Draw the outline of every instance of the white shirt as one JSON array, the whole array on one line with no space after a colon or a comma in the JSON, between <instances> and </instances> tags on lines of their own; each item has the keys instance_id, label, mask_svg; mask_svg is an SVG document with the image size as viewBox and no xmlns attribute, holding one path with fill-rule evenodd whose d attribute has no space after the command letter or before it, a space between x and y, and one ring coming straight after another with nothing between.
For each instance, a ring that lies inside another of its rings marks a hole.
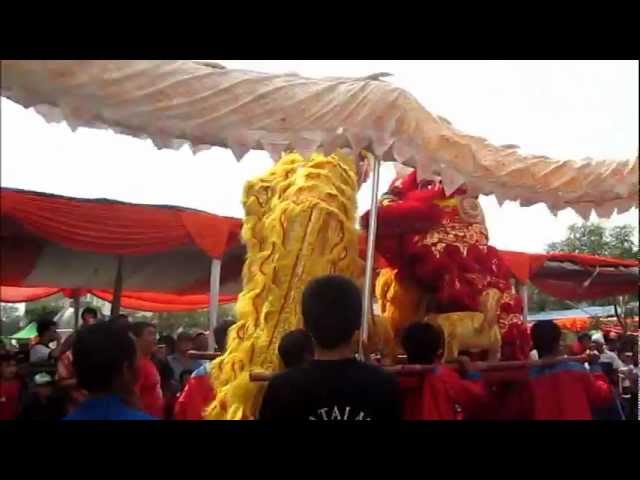
<instances>
[{"instance_id":1,"label":"white shirt","mask_svg":"<svg viewBox=\"0 0 640 480\"><path fill-rule=\"evenodd\" d=\"M605 363L613 363L613 369L618 370L625 366L619 358L616 353L610 351L605 348L603 352L600 356L600 362Z\"/></svg>"},{"instance_id":2,"label":"white shirt","mask_svg":"<svg viewBox=\"0 0 640 480\"><path fill-rule=\"evenodd\" d=\"M44 345L40 344L36 344L31 348L29 356L29 361L32 363L37 363L47 361L49 357L51 350L50 348Z\"/></svg>"}]
</instances>

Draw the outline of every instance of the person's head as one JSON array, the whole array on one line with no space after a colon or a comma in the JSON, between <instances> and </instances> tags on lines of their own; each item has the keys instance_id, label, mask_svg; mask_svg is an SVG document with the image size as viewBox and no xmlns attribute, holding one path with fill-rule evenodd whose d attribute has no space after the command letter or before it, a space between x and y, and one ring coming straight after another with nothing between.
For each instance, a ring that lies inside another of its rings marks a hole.
<instances>
[{"instance_id":1,"label":"person's head","mask_svg":"<svg viewBox=\"0 0 640 480\"><path fill-rule=\"evenodd\" d=\"M57 323L53 318L56 314L50 313L43 316L37 320L37 333L39 341L44 344L48 344L56 340L57 334Z\"/></svg>"},{"instance_id":2,"label":"person's head","mask_svg":"<svg viewBox=\"0 0 640 480\"><path fill-rule=\"evenodd\" d=\"M580 345L585 349L590 348L591 344L591 335L587 332L583 332L578 335L577 340Z\"/></svg>"},{"instance_id":3,"label":"person's head","mask_svg":"<svg viewBox=\"0 0 640 480\"><path fill-rule=\"evenodd\" d=\"M140 353L145 356L150 356L156 348L157 338L157 331L155 326L151 323L143 321L138 321L131 324L131 332L135 338Z\"/></svg>"},{"instance_id":4,"label":"person's head","mask_svg":"<svg viewBox=\"0 0 640 480\"><path fill-rule=\"evenodd\" d=\"M604 351L605 345L605 341L604 337L601 333L597 333L591 336L591 347L597 351L602 354Z\"/></svg>"},{"instance_id":5,"label":"person's head","mask_svg":"<svg viewBox=\"0 0 640 480\"><path fill-rule=\"evenodd\" d=\"M107 323L108 323L115 328L128 332L131 328L131 324L127 315L123 314L121 314L114 316L110 317Z\"/></svg>"},{"instance_id":6,"label":"person's head","mask_svg":"<svg viewBox=\"0 0 640 480\"><path fill-rule=\"evenodd\" d=\"M91 307L86 307L81 314L82 324L85 326L93 324L98 320L98 312L95 308Z\"/></svg>"},{"instance_id":7,"label":"person's head","mask_svg":"<svg viewBox=\"0 0 640 480\"><path fill-rule=\"evenodd\" d=\"M226 349L228 333L229 329L233 326L234 322L230 320L224 320L213 328L213 335L217 350L220 352L224 352Z\"/></svg>"},{"instance_id":8,"label":"person's head","mask_svg":"<svg viewBox=\"0 0 640 480\"><path fill-rule=\"evenodd\" d=\"M313 339L309 333L303 329L296 329L285 334L281 339L278 346L278 353L286 369L301 366L309 362L313 359L314 353Z\"/></svg>"},{"instance_id":9,"label":"person's head","mask_svg":"<svg viewBox=\"0 0 640 480\"><path fill-rule=\"evenodd\" d=\"M54 381L52 376L45 372L35 373L33 380L33 391L43 400L52 395L54 386Z\"/></svg>"},{"instance_id":10,"label":"person's head","mask_svg":"<svg viewBox=\"0 0 640 480\"><path fill-rule=\"evenodd\" d=\"M17 365L16 356L10 353L2 353L0 356L0 380L7 381L14 380L17 375Z\"/></svg>"},{"instance_id":11,"label":"person's head","mask_svg":"<svg viewBox=\"0 0 640 480\"><path fill-rule=\"evenodd\" d=\"M361 292L357 285L351 280L343 276L327 275L315 279L308 283L304 290L302 297L302 311L304 327L311 335L317 348L324 350L334 350L351 345L354 334L360 327L362 308Z\"/></svg>"},{"instance_id":12,"label":"person's head","mask_svg":"<svg viewBox=\"0 0 640 480\"><path fill-rule=\"evenodd\" d=\"M619 338L617 334L615 333L611 333L605 336L605 343L608 350L614 352L618 349Z\"/></svg>"},{"instance_id":13,"label":"person's head","mask_svg":"<svg viewBox=\"0 0 640 480\"><path fill-rule=\"evenodd\" d=\"M137 355L136 344L127 331L110 322L93 324L78 331L72 349L72 361L79 386L91 394L118 393L130 393L137 382L136 365Z\"/></svg>"},{"instance_id":14,"label":"person's head","mask_svg":"<svg viewBox=\"0 0 640 480\"><path fill-rule=\"evenodd\" d=\"M182 356L186 356L187 352L192 349L193 341L193 337L191 333L187 331L182 331L177 335L176 346L176 353Z\"/></svg>"},{"instance_id":15,"label":"person's head","mask_svg":"<svg viewBox=\"0 0 640 480\"><path fill-rule=\"evenodd\" d=\"M407 360L409 364L420 364L429 365L437 362L441 360L444 353L444 342L445 340L443 330L439 326L428 323L417 322L408 326L404 331L401 338L401 344L407 356Z\"/></svg>"},{"instance_id":16,"label":"person's head","mask_svg":"<svg viewBox=\"0 0 640 480\"><path fill-rule=\"evenodd\" d=\"M186 369L181 372L179 379L180 381L180 388L182 391L185 387L187 383L193 372L193 370L187 369Z\"/></svg>"},{"instance_id":17,"label":"person's head","mask_svg":"<svg viewBox=\"0 0 640 480\"><path fill-rule=\"evenodd\" d=\"M208 337L206 333L202 331L195 333L193 340L193 344L192 348L196 351L205 352L209 350L209 342Z\"/></svg>"},{"instance_id":18,"label":"person's head","mask_svg":"<svg viewBox=\"0 0 640 480\"><path fill-rule=\"evenodd\" d=\"M158 346L164 346L164 350L165 356L174 354L176 350L176 341L172 335L161 335L158 340Z\"/></svg>"},{"instance_id":19,"label":"person's head","mask_svg":"<svg viewBox=\"0 0 640 480\"><path fill-rule=\"evenodd\" d=\"M554 321L538 321L532 326L531 333L532 341L534 346L537 351L540 358L547 356L556 355L559 351L561 335L561 329Z\"/></svg>"},{"instance_id":20,"label":"person's head","mask_svg":"<svg viewBox=\"0 0 640 480\"><path fill-rule=\"evenodd\" d=\"M621 356L621 360L625 365L630 366L634 365L634 353L630 351L624 351Z\"/></svg>"}]
</instances>

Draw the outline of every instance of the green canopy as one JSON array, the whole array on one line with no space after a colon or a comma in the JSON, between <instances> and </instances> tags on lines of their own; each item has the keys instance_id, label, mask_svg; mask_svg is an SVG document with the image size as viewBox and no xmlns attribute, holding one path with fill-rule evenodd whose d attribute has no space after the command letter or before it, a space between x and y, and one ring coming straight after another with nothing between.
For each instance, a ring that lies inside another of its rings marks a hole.
<instances>
[{"instance_id":1,"label":"green canopy","mask_svg":"<svg viewBox=\"0 0 640 480\"><path fill-rule=\"evenodd\" d=\"M29 325L20 331L13 335L8 337L9 339L16 340L27 340L37 336L37 323L32 321Z\"/></svg>"}]
</instances>

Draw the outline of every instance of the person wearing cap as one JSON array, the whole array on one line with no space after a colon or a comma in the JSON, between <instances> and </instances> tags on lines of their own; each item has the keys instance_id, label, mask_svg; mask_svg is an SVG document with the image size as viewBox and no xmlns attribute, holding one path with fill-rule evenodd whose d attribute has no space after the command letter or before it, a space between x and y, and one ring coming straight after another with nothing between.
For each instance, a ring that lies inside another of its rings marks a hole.
<instances>
[{"instance_id":1,"label":"person wearing cap","mask_svg":"<svg viewBox=\"0 0 640 480\"><path fill-rule=\"evenodd\" d=\"M613 371L616 371L625 366L615 352L611 351L607 348L604 336L600 333L595 333L591 338L594 349L600 354L600 363L608 363L612 364Z\"/></svg>"},{"instance_id":2,"label":"person wearing cap","mask_svg":"<svg viewBox=\"0 0 640 480\"><path fill-rule=\"evenodd\" d=\"M188 351L192 349L193 342L193 338L192 334L186 331L183 331L178 334L176 341L175 353L166 357L173 371L174 380L179 386L181 373L185 370L189 370L194 371L201 367L203 363L201 360L191 359L187 357Z\"/></svg>"},{"instance_id":3,"label":"person wearing cap","mask_svg":"<svg viewBox=\"0 0 640 480\"><path fill-rule=\"evenodd\" d=\"M67 413L65 397L56 391L53 378L49 373L43 372L39 372L34 375L31 391L24 404L18 417L18 420L40 421L52 421L61 420Z\"/></svg>"}]
</instances>

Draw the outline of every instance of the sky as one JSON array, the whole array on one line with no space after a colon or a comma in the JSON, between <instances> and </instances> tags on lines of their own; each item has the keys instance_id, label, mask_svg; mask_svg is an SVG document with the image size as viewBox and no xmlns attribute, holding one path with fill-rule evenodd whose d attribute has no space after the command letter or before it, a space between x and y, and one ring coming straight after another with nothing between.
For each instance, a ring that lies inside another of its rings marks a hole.
<instances>
[{"instance_id":1,"label":"sky","mask_svg":"<svg viewBox=\"0 0 640 480\"><path fill-rule=\"evenodd\" d=\"M387 80L409 91L431 112L446 117L460 130L487 138L492 144L519 144L522 153L532 153L567 159L596 158L625 159L637 156L639 123L638 99L639 81L637 61L441 61L233 61L217 60L227 67L275 73L295 72L305 76L360 76L381 72L393 73ZM82 128L73 133L66 124L48 124L34 112L3 98L0 102L0 184L4 187L27 189L84 198L109 198L128 202L185 206L223 215L242 217L241 195L244 182L265 172L273 162L265 152L252 151L238 163L229 150L215 148L194 155L187 146L178 151L156 149L151 142L105 131ZM553 216L543 204L524 208L511 201L499 207L493 195L479 199L484 209L492 244L501 249L531 252L542 252L548 243L564 239L569 225L583 221L569 208ZM613 226L627 223L637 225L639 212L635 209L607 220L592 219ZM370 183L363 186L358 196L360 214L369 209ZM394 177L393 166L384 164L381 174L381 194Z\"/></svg>"}]
</instances>

